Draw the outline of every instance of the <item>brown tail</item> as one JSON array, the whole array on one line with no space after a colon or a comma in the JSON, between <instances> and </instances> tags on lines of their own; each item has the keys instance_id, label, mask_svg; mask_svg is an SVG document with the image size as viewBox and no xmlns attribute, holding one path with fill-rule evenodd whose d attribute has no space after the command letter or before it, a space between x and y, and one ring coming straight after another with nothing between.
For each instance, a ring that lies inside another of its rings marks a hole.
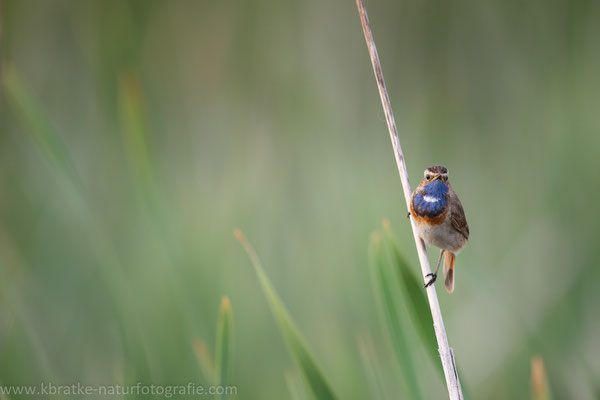
<instances>
[{"instance_id":1,"label":"brown tail","mask_svg":"<svg viewBox=\"0 0 600 400\"><path fill-rule=\"evenodd\" d=\"M455 254L449 251L444 251L444 266L445 286L448 293L452 293L454 290L454 272Z\"/></svg>"}]
</instances>

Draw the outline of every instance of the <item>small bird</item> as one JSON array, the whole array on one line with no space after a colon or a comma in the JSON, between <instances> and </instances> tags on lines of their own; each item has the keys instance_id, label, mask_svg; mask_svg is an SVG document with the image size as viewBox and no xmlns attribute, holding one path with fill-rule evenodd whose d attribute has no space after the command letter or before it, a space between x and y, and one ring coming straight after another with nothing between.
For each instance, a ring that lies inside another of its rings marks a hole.
<instances>
[{"instance_id":1,"label":"small bird","mask_svg":"<svg viewBox=\"0 0 600 400\"><path fill-rule=\"evenodd\" d=\"M427 168L424 172L424 178L412 194L410 205L410 211L416 223L418 233L426 245L433 244L441 249L435 273L427 274L432 278L425 284L425 288L431 285L436 281L442 257L444 254L444 273L446 290L451 294L454 289L454 272L455 256L467 243L469 236L469 229L463 208L459 199L448 181L448 169L442 166L436 165Z\"/></svg>"}]
</instances>

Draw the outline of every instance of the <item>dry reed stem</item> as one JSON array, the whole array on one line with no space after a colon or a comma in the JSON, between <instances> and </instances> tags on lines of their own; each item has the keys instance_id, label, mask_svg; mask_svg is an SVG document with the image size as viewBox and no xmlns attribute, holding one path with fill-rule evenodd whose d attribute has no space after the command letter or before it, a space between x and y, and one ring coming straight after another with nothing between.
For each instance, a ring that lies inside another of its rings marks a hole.
<instances>
[{"instance_id":1,"label":"dry reed stem","mask_svg":"<svg viewBox=\"0 0 600 400\"><path fill-rule=\"evenodd\" d=\"M356 0L365 38L370 56L385 115L398 169L408 210L410 211L410 200L412 192L397 129L384 79L380 61L372 34L363 0ZM454 358L453 351L449 345L434 284L426 289L427 296L432 315L437 342L449 394L450 400L463 400L462 392ZM431 269L424 244L417 232L414 219L410 218L413 234L424 279L431 273Z\"/></svg>"}]
</instances>

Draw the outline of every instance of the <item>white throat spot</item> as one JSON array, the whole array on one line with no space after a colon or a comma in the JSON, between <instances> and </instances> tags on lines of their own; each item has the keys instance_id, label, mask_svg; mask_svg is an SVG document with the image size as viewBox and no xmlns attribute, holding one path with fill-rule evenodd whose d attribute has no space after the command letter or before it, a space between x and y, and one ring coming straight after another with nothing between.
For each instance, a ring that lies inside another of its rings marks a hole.
<instances>
[{"instance_id":1,"label":"white throat spot","mask_svg":"<svg viewBox=\"0 0 600 400\"><path fill-rule=\"evenodd\" d=\"M435 197L427 195L426 194L423 198L426 202L431 203L435 203L440 201L440 198Z\"/></svg>"}]
</instances>

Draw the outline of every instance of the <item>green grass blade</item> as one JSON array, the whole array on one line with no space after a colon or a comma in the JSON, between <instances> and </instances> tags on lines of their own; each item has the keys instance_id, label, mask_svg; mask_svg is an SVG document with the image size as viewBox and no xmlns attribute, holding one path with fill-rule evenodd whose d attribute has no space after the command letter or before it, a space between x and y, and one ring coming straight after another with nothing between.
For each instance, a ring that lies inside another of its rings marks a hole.
<instances>
[{"instance_id":1,"label":"green grass blade","mask_svg":"<svg viewBox=\"0 0 600 400\"><path fill-rule=\"evenodd\" d=\"M268 302L281 331L283 337L287 344L292 355L297 363L300 370L304 376L315 397L320 400L335 399L336 397L325 377L318 366L304 339L292 318L265 273L261 263L253 248L240 231L236 230L235 235L246 251L255 269Z\"/></svg>"},{"instance_id":2,"label":"green grass blade","mask_svg":"<svg viewBox=\"0 0 600 400\"><path fill-rule=\"evenodd\" d=\"M146 195L153 201L155 196L155 180L150 153L150 145L148 135L148 128L145 120L144 105L142 94L142 89L138 77L132 73L122 75L119 84L119 96L122 118L123 132L129 156L135 175Z\"/></svg>"},{"instance_id":3,"label":"green grass blade","mask_svg":"<svg viewBox=\"0 0 600 400\"><path fill-rule=\"evenodd\" d=\"M382 369L376 354L374 345L370 337L366 336L359 336L357 339L357 343L362 362L371 390L372 398L381 399L386 399L391 398L386 392Z\"/></svg>"},{"instance_id":4,"label":"green grass blade","mask_svg":"<svg viewBox=\"0 0 600 400\"><path fill-rule=\"evenodd\" d=\"M418 335L435 365L439 367L438 370L442 379L445 379L443 370L439 361L439 356L437 340L435 334L430 308L421 281L402 255L399 250L388 223L384 222L385 242L386 247L392 258L392 262L397 273L398 278L405 301L414 325L418 331Z\"/></svg>"},{"instance_id":5,"label":"green grass blade","mask_svg":"<svg viewBox=\"0 0 600 400\"><path fill-rule=\"evenodd\" d=\"M285 373L285 378L286 382L290 395L291 400L307 400L311 397L307 394L306 389L303 383L302 378L297 370L287 370Z\"/></svg>"},{"instance_id":6,"label":"green grass blade","mask_svg":"<svg viewBox=\"0 0 600 400\"><path fill-rule=\"evenodd\" d=\"M226 387L230 382L232 363L232 357L233 353L232 349L233 343L233 315L230 301L228 297L223 297L220 307L217 328L217 339L215 365L215 370L217 374L217 384ZM220 397L223 398L227 398L226 393Z\"/></svg>"},{"instance_id":7,"label":"green grass blade","mask_svg":"<svg viewBox=\"0 0 600 400\"><path fill-rule=\"evenodd\" d=\"M380 232L374 232L371 237L369 248L369 256L372 274L376 293L378 294L384 317L390 335L409 395L410 399L419 399L423 397L418 383L418 379L411 349L408 339L406 326L404 321L400 319L400 313L397 307L400 301L396 284L388 255L384 246L383 238Z\"/></svg>"},{"instance_id":8,"label":"green grass blade","mask_svg":"<svg viewBox=\"0 0 600 400\"><path fill-rule=\"evenodd\" d=\"M29 132L42 152L58 170L60 170L77 189L81 189L81 181L68 150L64 143L53 127L49 120L46 116L42 106L35 97L23 81L17 71L12 65L6 66L2 79L2 83L6 91L8 97L18 113L22 116L29 128Z\"/></svg>"},{"instance_id":9,"label":"green grass blade","mask_svg":"<svg viewBox=\"0 0 600 400\"><path fill-rule=\"evenodd\" d=\"M203 375L211 384L215 384L217 382L216 375L215 366L215 362L204 342L200 339L196 339L193 343L193 347L198 363Z\"/></svg>"}]
</instances>

